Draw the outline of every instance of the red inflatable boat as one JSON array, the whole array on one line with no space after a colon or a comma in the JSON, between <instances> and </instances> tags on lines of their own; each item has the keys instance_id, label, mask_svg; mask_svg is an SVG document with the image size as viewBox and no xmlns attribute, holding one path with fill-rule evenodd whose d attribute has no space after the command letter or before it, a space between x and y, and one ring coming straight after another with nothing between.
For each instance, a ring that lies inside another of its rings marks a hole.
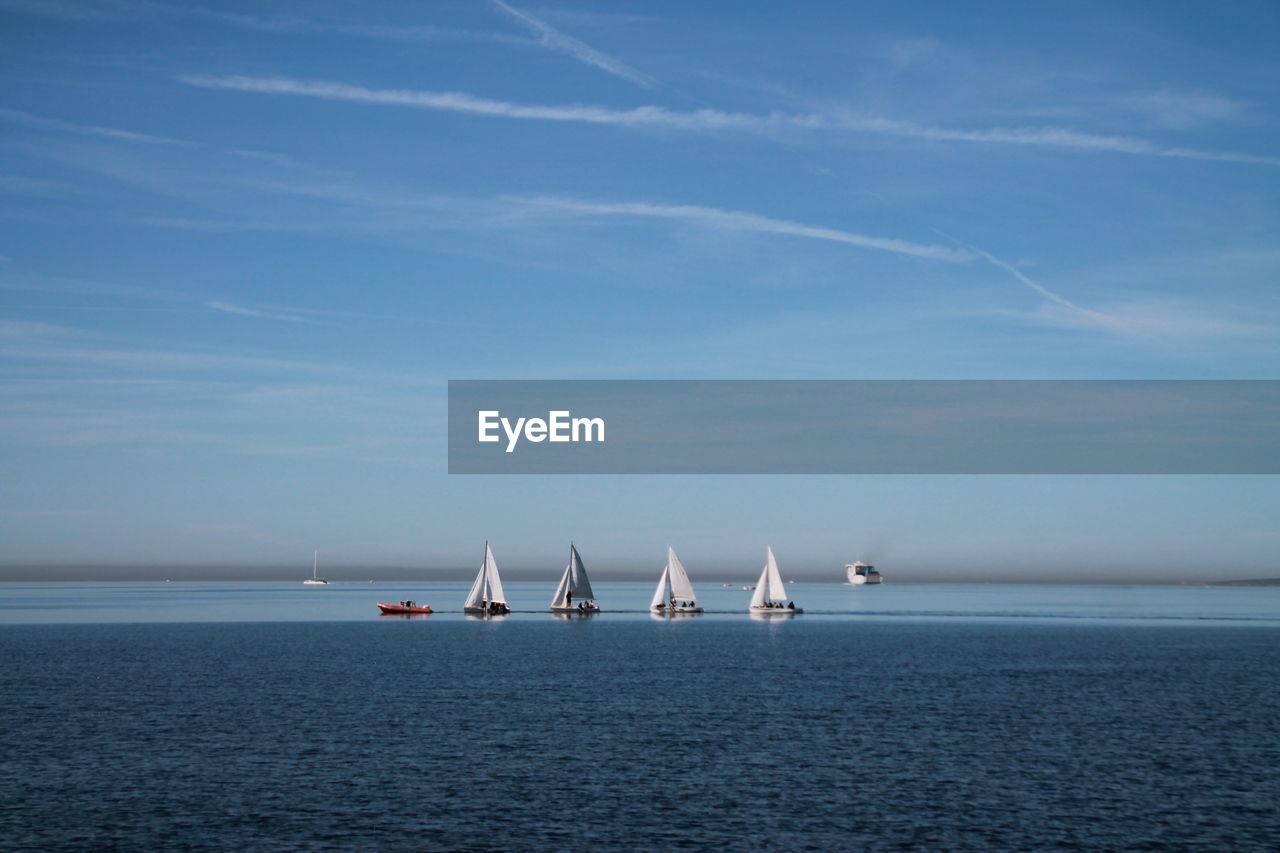
<instances>
[{"instance_id":1,"label":"red inflatable boat","mask_svg":"<svg viewBox=\"0 0 1280 853\"><path fill-rule=\"evenodd\" d=\"M428 605L414 602L396 603L378 602L377 605L382 614L406 615L411 614L429 614L433 612L432 608Z\"/></svg>"}]
</instances>

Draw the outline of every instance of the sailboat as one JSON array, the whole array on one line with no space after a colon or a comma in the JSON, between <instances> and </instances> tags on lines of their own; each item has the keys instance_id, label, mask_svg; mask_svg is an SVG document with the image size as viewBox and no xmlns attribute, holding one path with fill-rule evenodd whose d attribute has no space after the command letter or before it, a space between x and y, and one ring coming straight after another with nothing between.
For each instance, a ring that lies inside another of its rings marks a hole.
<instances>
[{"instance_id":1,"label":"sailboat","mask_svg":"<svg viewBox=\"0 0 1280 853\"><path fill-rule=\"evenodd\" d=\"M704 608L696 604L696 596L686 571L673 549L669 545L667 562L659 579L651 604L651 611L661 614L673 615L681 613L702 613Z\"/></svg>"},{"instance_id":2,"label":"sailboat","mask_svg":"<svg viewBox=\"0 0 1280 853\"><path fill-rule=\"evenodd\" d=\"M594 600L594 594L581 559L575 547L571 544L568 564L557 588L549 609L554 613L594 613L600 611Z\"/></svg>"},{"instance_id":3,"label":"sailboat","mask_svg":"<svg viewBox=\"0 0 1280 853\"><path fill-rule=\"evenodd\" d=\"M507 605L495 558L489 545L486 541L483 561L464 604L464 612L468 613L493 615L510 613L510 609Z\"/></svg>"},{"instance_id":4,"label":"sailboat","mask_svg":"<svg viewBox=\"0 0 1280 853\"><path fill-rule=\"evenodd\" d=\"M802 609L794 607L794 602L789 602L785 587L780 574L777 562L771 547L767 547L767 555L766 562L756 586L749 608L752 613L786 615L802 613Z\"/></svg>"},{"instance_id":5,"label":"sailboat","mask_svg":"<svg viewBox=\"0 0 1280 853\"><path fill-rule=\"evenodd\" d=\"M304 585L329 585L328 579L319 578L317 573L318 569L318 548L313 554L313 578L303 580Z\"/></svg>"}]
</instances>

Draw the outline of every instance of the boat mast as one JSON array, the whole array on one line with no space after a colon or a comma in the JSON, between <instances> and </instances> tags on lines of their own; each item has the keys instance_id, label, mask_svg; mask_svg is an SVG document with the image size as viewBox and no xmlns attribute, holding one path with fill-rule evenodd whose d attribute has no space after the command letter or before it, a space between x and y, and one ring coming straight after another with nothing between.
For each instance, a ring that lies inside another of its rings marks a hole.
<instances>
[{"instance_id":1,"label":"boat mast","mask_svg":"<svg viewBox=\"0 0 1280 853\"><path fill-rule=\"evenodd\" d=\"M313 550L313 580L317 579L318 557L318 549Z\"/></svg>"}]
</instances>

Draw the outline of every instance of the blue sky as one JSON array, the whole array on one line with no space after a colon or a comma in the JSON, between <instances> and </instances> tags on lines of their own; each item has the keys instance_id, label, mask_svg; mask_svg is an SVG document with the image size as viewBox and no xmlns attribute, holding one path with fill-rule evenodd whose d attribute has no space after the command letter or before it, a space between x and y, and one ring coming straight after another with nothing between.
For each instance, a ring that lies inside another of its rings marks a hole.
<instances>
[{"instance_id":1,"label":"blue sky","mask_svg":"<svg viewBox=\"0 0 1280 853\"><path fill-rule=\"evenodd\" d=\"M1198 578L1280 574L1279 487L1271 477L451 478L445 474L445 380L468 378L1277 378L1280 366L1280 133L1280 10L1273 4L940 4L607 3L249 4L0 0L0 562L11 565L98 562L304 564L315 546L335 565L469 566L486 537L509 565L555 569L571 536L600 573L660 568L669 541L689 565L753 573L768 540L786 566L818 575L861 555L918 576Z\"/></svg>"}]
</instances>

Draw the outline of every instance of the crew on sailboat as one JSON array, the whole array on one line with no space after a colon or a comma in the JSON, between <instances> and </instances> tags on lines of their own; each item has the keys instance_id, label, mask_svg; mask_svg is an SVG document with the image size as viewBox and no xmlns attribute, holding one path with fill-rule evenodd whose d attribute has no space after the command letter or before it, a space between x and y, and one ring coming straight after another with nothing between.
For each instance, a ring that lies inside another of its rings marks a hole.
<instances>
[{"instance_id":1,"label":"crew on sailboat","mask_svg":"<svg viewBox=\"0 0 1280 853\"><path fill-rule=\"evenodd\" d=\"M794 602L788 600L784 583L781 577L777 562L771 547L767 547L766 563L757 582L749 608L751 612L774 613L781 611L791 614L804 612L799 608L795 607Z\"/></svg>"},{"instance_id":2,"label":"crew on sailboat","mask_svg":"<svg viewBox=\"0 0 1280 853\"><path fill-rule=\"evenodd\" d=\"M667 562L660 577L651 602L651 611L673 615L677 613L700 613L704 609L697 605L695 593L686 571L673 549L669 545Z\"/></svg>"},{"instance_id":3,"label":"crew on sailboat","mask_svg":"<svg viewBox=\"0 0 1280 853\"><path fill-rule=\"evenodd\" d=\"M464 603L464 612L481 615L504 615L511 612L505 601L505 596L492 550L486 541L484 556L480 569Z\"/></svg>"},{"instance_id":4,"label":"crew on sailboat","mask_svg":"<svg viewBox=\"0 0 1280 853\"><path fill-rule=\"evenodd\" d=\"M599 612L599 607L594 601L594 594L581 559L575 547L571 544L569 561L554 595L549 609L553 612L585 614ZM573 604L576 596L579 603Z\"/></svg>"}]
</instances>

